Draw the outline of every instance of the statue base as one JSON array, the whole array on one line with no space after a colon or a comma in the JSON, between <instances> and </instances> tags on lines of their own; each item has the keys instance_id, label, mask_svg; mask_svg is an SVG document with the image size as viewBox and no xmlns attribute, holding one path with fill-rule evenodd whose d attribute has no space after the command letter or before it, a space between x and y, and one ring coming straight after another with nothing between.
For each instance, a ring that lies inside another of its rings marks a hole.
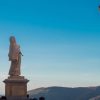
<instances>
[{"instance_id":1,"label":"statue base","mask_svg":"<svg viewBox=\"0 0 100 100\"><path fill-rule=\"evenodd\" d=\"M25 79L24 76L9 76L7 80L6 78L4 81L5 85L5 95L7 98L7 100L16 100L14 99L19 100L27 100L25 98L27 98L27 84L29 80ZM25 99L17 99L19 98L23 98Z\"/></svg>"}]
</instances>

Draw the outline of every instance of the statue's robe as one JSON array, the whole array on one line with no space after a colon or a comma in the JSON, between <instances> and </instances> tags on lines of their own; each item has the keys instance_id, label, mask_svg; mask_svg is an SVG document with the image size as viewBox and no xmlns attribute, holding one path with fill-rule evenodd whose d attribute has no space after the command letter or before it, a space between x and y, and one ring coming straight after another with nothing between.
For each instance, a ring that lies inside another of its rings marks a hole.
<instances>
[{"instance_id":1,"label":"statue's robe","mask_svg":"<svg viewBox=\"0 0 100 100\"><path fill-rule=\"evenodd\" d=\"M9 52L8 57L9 55L9 59L11 62L11 67L10 65L9 75L13 76L17 76L20 75L20 69L21 59L20 46L19 46L16 44L12 45L10 45Z\"/></svg>"}]
</instances>

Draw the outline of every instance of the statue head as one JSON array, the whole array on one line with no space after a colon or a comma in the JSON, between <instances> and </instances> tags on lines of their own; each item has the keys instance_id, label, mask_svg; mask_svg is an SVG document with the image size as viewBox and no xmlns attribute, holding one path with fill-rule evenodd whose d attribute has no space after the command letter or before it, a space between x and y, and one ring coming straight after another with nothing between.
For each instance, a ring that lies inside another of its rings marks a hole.
<instances>
[{"instance_id":1,"label":"statue head","mask_svg":"<svg viewBox=\"0 0 100 100\"><path fill-rule=\"evenodd\" d=\"M10 43L12 44L16 44L16 40L14 36L11 36L10 39Z\"/></svg>"}]
</instances>

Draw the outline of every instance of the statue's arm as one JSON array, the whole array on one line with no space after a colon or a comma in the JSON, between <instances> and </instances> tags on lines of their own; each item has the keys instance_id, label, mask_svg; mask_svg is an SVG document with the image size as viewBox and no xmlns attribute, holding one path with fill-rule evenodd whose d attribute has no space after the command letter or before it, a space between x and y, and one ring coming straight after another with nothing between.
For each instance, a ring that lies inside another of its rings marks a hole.
<instances>
[{"instance_id":1,"label":"statue's arm","mask_svg":"<svg viewBox=\"0 0 100 100\"><path fill-rule=\"evenodd\" d=\"M11 59L10 57L11 53L11 48L9 46L8 58L9 56L9 62Z\"/></svg>"},{"instance_id":2,"label":"statue's arm","mask_svg":"<svg viewBox=\"0 0 100 100\"><path fill-rule=\"evenodd\" d=\"M21 54L23 56L22 52L20 50L19 54Z\"/></svg>"},{"instance_id":3,"label":"statue's arm","mask_svg":"<svg viewBox=\"0 0 100 100\"><path fill-rule=\"evenodd\" d=\"M19 55L20 53L22 57L23 55L20 49L20 44L19 46Z\"/></svg>"}]
</instances>

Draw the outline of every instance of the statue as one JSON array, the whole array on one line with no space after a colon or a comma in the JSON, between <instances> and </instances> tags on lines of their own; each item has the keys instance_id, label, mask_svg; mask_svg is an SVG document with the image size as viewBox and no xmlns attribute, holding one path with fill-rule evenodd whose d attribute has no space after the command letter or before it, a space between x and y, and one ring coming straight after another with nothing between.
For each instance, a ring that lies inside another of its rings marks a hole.
<instances>
[{"instance_id":1,"label":"statue","mask_svg":"<svg viewBox=\"0 0 100 100\"><path fill-rule=\"evenodd\" d=\"M16 40L14 36L11 36L10 39L9 53L8 55L9 57L9 61L11 61L11 67L10 65L9 75L12 76L18 76L22 73L20 71L21 61L21 56L22 54L20 50L20 46L16 43Z\"/></svg>"},{"instance_id":2,"label":"statue","mask_svg":"<svg viewBox=\"0 0 100 100\"><path fill-rule=\"evenodd\" d=\"M8 78L3 81L5 84L5 95L7 99L8 100L16 100L14 99L19 100L27 100L27 83L30 81L28 80L23 76L21 76L21 69L20 71L21 63L21 56L23 56L20 50L20 46L16 43L16 40L14 36L11 36L9 40L10 40L9 53L8 55L9 59L10 63L11 61L10 71L9 69L9 73L10 77L9 75Z\"/></svg>"}]
</instances>

